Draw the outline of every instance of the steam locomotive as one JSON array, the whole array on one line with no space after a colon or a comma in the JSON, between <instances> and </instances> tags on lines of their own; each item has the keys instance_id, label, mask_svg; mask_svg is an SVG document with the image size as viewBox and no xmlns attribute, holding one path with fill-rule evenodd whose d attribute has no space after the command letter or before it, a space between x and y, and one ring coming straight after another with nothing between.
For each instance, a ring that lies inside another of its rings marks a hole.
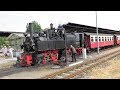
<instances>
[{"instance_id":1,"label":"steam locomotive","mask_svg":"<svg viewBox=\"0 0 120 90\"><path fill-rule=\"evenodd\" d=\"M33 32L33 23L29 23L29 27L30 33L26 33L24 34L25 38L25 41L24 41L22 46L20 47L22 48L24 52L17 58L17 62L16 65L23 66L30 66L35 65L46 64L47 62L51 62L55 64L64 64L68 61L66 60L68 57L71 58L71 54L70 45L73 45L75 48L77 52L77 55L81 55L83 48L86 48L87 52L97 49L97 44L98 44L97 40L97 36L96 33L87 31L85 32L80 32L82 31L76 32L67 32L67 34L63 24L62 26L59 25L57 29L53 28L53 24L50 24L50 29L47 30L42 32ZM101 48L113 46L120 45L120 36L119 32L117 33L116 34L114 30L114 33L109 33L109 34L101 32L98 36L99 44L99 48Z\"/></svg>"},{"instance_id":2,"label":"steam locomotive","mask_svg":"<svg viewBox=\"0 0 120 90\"><path fill-rule=\"evenodd\" d=\"M43 32L32 32L34 31L33 28L33 23L29 23L29 27L30 33L25 33L24 35L25 37L25 41L24 41L22 46L20 47L22 48L24 52L17 58L17 65L24 66L29 66L42 64L46 64L48 62L53 62L55 64L66 63L66 47L69 48L71 44L72 45L75 46L76 40L75 42L76 35L72 33L65 33L64 27L59 25L57 29L53 28L53 24L50 24L50 29L47 30Z\"/></svg>"}]
</instances>

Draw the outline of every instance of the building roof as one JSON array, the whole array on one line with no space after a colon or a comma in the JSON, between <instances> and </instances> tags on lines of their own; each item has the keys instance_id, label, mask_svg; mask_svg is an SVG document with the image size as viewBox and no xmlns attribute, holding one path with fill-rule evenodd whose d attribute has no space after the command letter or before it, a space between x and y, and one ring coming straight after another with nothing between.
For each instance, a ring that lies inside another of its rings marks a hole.
<instances>
[{"instance_id":1,"label":"building roof","mask_svg":"<svg viewBox=\"0 0 120 90\"><path fill-rule=\"evenodd\" d=\"M11 33L14 34L20 37L24 37L23 33Z\"/></svg>"},{"instance_id":2,"label":"building roof","mask_svg":"<svg viewBox=\"0 0 120 90\"><path fill-rule=\"evenodd\" d=\"M62 26L65 28L66 32L75 32L73 31L78 32L83 32L96 33L96 27L85 25L73 23L68 22L70 23L68 23ZM109 34L120 34L120 31L112 30L112 29L98 28L98 33Z\"/></svg>"},{"instance_id":3,"label":"building roof","mask_svg":"<svg viewBox=\"0 0 120 90\"><path fill-rule=\"evenodd\" d=\"M6 38L11 39L12 39L24 37L23 33L12 33Z\"/></svg>"},{"instance_id":4,"label":"building roof","mask_svg":"<svg viewBox=\"0 0 120 90\"><path fill-rule=\"evenodd\" d=\"M6 36L4 37L6 37L10 35L12 33L8 32L4 32L0 31L0 37Z\"/></svg>"},{"instance_id":5,"label":"building roof","mask_svg":"<svg viewBox=\"0 0 120 90\"><path fill-rule=\"evenodd\" d=\"M0 37L4 37L3 36L7 37L12 33L25 33L23 32L12 32L8 31L10 32L6 31L0 31Z\"/></svg>"}]
</instances>

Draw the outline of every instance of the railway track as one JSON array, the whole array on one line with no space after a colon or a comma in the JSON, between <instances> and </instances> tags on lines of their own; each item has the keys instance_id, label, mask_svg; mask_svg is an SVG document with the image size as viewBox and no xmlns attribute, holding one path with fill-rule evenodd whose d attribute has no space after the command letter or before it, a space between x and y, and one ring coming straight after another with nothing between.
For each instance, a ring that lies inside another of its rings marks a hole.
<instances>
[{"instance_id":1,"label":"railway track","mask_svg":"<svg viewBox=\"0 0 120 90\"><path fill-rule=\"evenodd\" d=\"M94 67L99 64L103 63L109 60L111 60L111 58L113 58L117 56L118 55L120 55L120 50L116 50L116 51L103 55L92 60L86 61L85 61L82 63L75 65L76 66L67 67L61 70L51 74L45 76L41 78L38 79L73 79L77 77L81 74L87 70L88 70Z\"/></svg>"}]
</instances>

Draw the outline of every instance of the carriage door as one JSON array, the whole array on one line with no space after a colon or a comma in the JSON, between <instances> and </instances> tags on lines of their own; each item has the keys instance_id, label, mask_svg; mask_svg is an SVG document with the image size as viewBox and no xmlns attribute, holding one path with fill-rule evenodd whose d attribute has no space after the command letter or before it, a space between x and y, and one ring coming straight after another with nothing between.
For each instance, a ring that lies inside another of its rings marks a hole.
<instances>
[{"instance_id":1,"label":"carriage door","mask_svg":"<svg viewBox=\"0 0 120 90\"><path fill-rule=\"evenodd\" d=\"M113 38L114 39L113 42L114 40L114 45L117 45L117 36L115 34Z\"/></svg>"},{"instance_id":2,"label":"carriage door","mask_svg":"<svg viewBox=\"0 0 120 90\"><path fill-rule=\"evenodd\" d=\"M84 47L84 34L79 34L79 37L80 47Z\"/></svg>"}]
</instances>

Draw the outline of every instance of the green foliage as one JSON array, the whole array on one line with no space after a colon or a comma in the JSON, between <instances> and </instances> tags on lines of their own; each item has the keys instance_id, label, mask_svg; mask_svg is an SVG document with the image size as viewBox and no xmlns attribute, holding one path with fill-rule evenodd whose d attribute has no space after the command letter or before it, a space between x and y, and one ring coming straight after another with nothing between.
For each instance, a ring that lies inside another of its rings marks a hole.
<instances>
[{"instance_id":1,"label":"green foliage","mask_svg":"<svg viewBox=\"0 0 120 90\"><path fill-rule=\"evenodd\" d=\"M8 46L9 45L9 41L8 41L7 37L0 37L0 46L5 46L3 45Z\"/></svg>"},{"instance_id":2,"label":"green foliage","mask_svg":"<svg viewBox=\"0 0 120 90\"><path fill-rule=\"evenodd\" d=\"M33 23L33 28L34 32L39 32L43 31L40 24L39 24L35 21L31 22ZM26 32L30 32L29 25L27 24L26 28L27 28Z\"/></svg>"}]
</instances>

